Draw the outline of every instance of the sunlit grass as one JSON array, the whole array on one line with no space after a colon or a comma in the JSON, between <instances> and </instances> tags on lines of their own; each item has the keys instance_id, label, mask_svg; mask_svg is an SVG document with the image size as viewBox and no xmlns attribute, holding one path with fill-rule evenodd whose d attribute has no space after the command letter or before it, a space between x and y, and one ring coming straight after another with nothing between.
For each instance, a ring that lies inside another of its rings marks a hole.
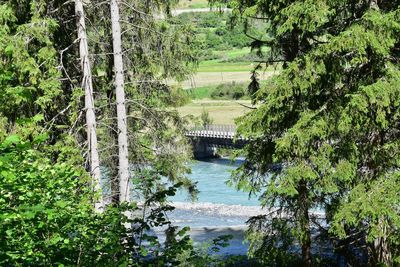
<instances>
[{"instance_id":1,"label":"sunlit grass","mask_svg":"<svg viewBox=\"0 0 400 267\"><path fill-rule=\"evenodd\" d=\"M237 48L228 50L218 51L219 50L213 51L214 54L219 55L225 56L229 58L233 58L238 56L242 56L250 53L251 51L251 49L247 47L245 48Z\"/></svg>"},{"instance_id":2,"label":"sunlit grass","mask_svg":"<svg viewBox=\"0 0 400 267\"><path fill-rule=\"evenodd\" d=\"M209 7L208 2L207 0L180 0L177 6L178 9L189 9L194 8L192 9L201 8L205 8Z\"/></svg>"},{"instance_id":3,"label":"sunlit grass","mask_svg":"<svg viewBox=\"0 0 400 267\"><path fill-rule=\"evenodd\" d=\"M197 72L244 72L248 71L249 72L254 69L254 65L253 63L245 62L222 62L219 60L210 60L206 61L200 62Z\"/></svg>"},{"instance_id":4,"label":"sunlit grass","mask_svg":"<svg viewBox=\"0 0 400 267\"><path fill-rule=\"evenodd\" d=\"M231 60L233 59L248 55L252 53L250 48L240 48L228 50L220 51L213 51L212 53L220 57L217 59L202 61L199 64L198 72L243 72L247 71L249 72L253 70L256 65L254 62L248 61L241 61L235 62ZM273 70L275 68L271 67L267 70Z\"/></svg>"},{"instance_id":5,"label":"sunlit grass","mask_svg":"<svg viewBox=\"0 0 400 267\"><path fill-rule=\"evenodd\" d=\"M252 105L249 100L241 100L235 101L225 100L227 101L219 100L195 100L190 103L182 107L178 108L178 112L183 116L191 115L199 118L203 110L208 111L213 121L213 124L225 124L230 125L234 124L234 120L252 110L243 106L239 104L242 104L248 106Z\"/></svg>"},{"instance_id":6,"label":"sunlit grass","mask_svg":"<svg viewBox=\"0 0 400 267\"><path fill-rule=\"evenodd\" d=\"M201 99L210 98L212 93L214 89L215 91L216 86L204 86L206 87L201 87L197 88L189 89L187 91L188 94L191 99Z\"/></svg>"}]
</instances>

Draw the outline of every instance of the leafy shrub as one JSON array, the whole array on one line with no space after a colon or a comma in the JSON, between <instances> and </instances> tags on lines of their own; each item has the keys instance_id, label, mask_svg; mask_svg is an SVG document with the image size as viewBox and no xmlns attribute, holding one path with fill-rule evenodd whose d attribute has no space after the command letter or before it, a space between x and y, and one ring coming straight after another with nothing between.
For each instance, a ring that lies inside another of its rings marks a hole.
<instances>
[{"instance_id":1,"label":"leafy shrub","mask_svg":"<svg viewBox=\"0 0 400 267\"><path fill-rule=\"evenodd\" d=\"M245 30L241 27L235 27L233 28L228 30L226 35L224 35L224 38L227 43L232 47L241 48L245 47L249 47L251 45L252 39L251 39L243 33L244 31Z\"/></svg>"},{"instance_id":2,"label":"leafy shrub","mask_svg":"<svg viewBox=\"0 0 400 267\"><path fill-rule=\"evenodd\" d=\"M225 13L221 14L216 12L190 12L186 13L183 13L179 15L172 19L176 20L176 23L183 24L191 23L195 24L198 28L216 28L224 25L227 18L227 16Z\"/></svg>"},{"instance_id":3,"label":"leafy shrub","mask_svg":"<svg viewBox=\"0 0 400 267\"><path fill-rule=\"evenodd\" d=\"M204 61L209 60L222 60L224 58L222 54L218 54L214 53L213 52L211 49L207 49L202 52L200 56L200 60Z\"/></svg>"},{"instance_id":4,"label":"leafy shrub","mask_svg":"<svg viewBox=\"0 0 400 267\"><path fill-rule=\"evenodd\" d=\"M143 204L139 206L134 204L115 207L109 206L101 213L96 213L93 208L93 194L85 171L60 162L54 162L42 147L43 136L33 137L33 141L24 141L15 134L0 141L0 237L0 266L52 266L56 265L81 266L148 266L152 264L158 266L175 266L180 263L176 260L178 254L192 250L190 239L186 234L187 228L179 230L170 223L165 214L174 208L166 204L166 197L174 194L179 184L166 188L159 188L160 176L149 170L142 171L132 188L143 195ZM149 230L155 227L161 227L165 229L167 240L162 244L156 236L149 235ZM133 218L128 220L125 214L127 210L133 214ZM125 227L126 223L132 227Z\"/></svg>"},{"instance_id":5,"label":"leafy shrub","mask_svg":"<svg viewBox=\"0 0 400 267\"><path fill-rule=\"evenodd\" d=\"M200 117L202 122L202 126L205 127L208 125L212 124L213 122L213 120L209 114L210 113L203 108L203 110Z\"/></svg>"},{"instance_id":6,"label":"leafy shrub","mask_svg":"<svg viewBox=\"0 0 400 267\"><path fill-rule=\"evenodd\" d=\"M78 249L71 250L71 242L77 238L77 233L84 231L82 221L90 220L91 209L89 191L81 178L85 179L83 173L61 163L53 163L42 153L32 147L36 144L21 141L18 136L14 135L5 139L0 145L0 236L0 265L51 265L63 262L73 262L72 258L77 259Z\"/></svg>"},{"instance_id":7,"label":"leafy shrub","mask_svg":"<svg viewBox=\"0 0 400 267\"><path fill-rule=\"evenodd\" d=\"M216 29L214 33L219 36L223 36L227 34L228 33L228 29L227 31L226 27L220 27Z\"/></svg>"},{"instance_id":8,"label":"leafy shrub","mask_svg":"<svg viewBox=\"0 0 400 267\"><path fill-rule=\"evenodd\" d=\"M248 54L231 58L227 58L220 61L223 62L233 63L237 62L254 62L258 60L259 60L263 59L261 58L257 55L253 53L249 54Z\"/></svg>"},{"instance_id":9,"label":"leafy shrub","mask_svg":"<svg viewBox=\"0 0 400 267\"><path fill-rule=\"evenodd\" d=\"M218 85L215 89L211 94L211 98L216 99L233 99L237 100L242 98L245 97L246 93L246 88L244 84L240 83L233 82L231 83Z\"/></svg>"},{"instance_id":10,"label":"leafy shrub","mask_svg":"<svg viewBox=\"0 0 400 267\"><path fill-rule=\"evenodd\" d=\"M225 50L233 48L241 48L250 46L252 40L243 33L243 26L239 25L232 27L225 22L230 21L230 14L226 13L208 12L193 12L191 13L183 13L174 18L176 24L186 24L191 23L197 30L197 39L203 39L200 37L204 35L204 45L207 49L218 50Z\"/></svg>"},{"instance_id":11,"label":"leafy shrub","mask_svg":"<svg viewBox=\"0 0 400 267\"><path fill-rule=\"evenodd\" d=\"M223 37L217 35L212 31L208 31L206 34L206 45L208 49L221 50L225 50L230 48L229 44L226 41Z\"/></svg>"}]
</instances>

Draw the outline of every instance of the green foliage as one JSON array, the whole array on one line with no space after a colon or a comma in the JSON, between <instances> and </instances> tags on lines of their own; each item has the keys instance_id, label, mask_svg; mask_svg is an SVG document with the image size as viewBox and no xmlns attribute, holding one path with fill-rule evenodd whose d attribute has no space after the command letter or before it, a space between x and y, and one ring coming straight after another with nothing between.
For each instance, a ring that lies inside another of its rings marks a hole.
<instances>
[{"instance_id":1,"label":"green foliage","mask_svg":"<svg viewBox=\"0 0 400 267\"><path fill-rule=\"evenodd\" d=\"M168 221L165 213L174 208L165 204L166 197L174 194L179 184L160 190L157 185L158 178L153 172L143 173L133 189L142 191L144 204L140 206L133 204L129 206L109 207L102 213L95 214L92 203L93 193L86 183L89 179L84 170L73 168L64 163L52 162L48 155L39 151L37 146L43 146L37 137L33 143L22 139L16 135L12 135L0 142L0 215L0 233L3 237L0 242L0 265L70 265L93 266L93 264L103 266L118 265L143 266L177 264L175 259L178 254L193 249L190 240L186 233L188 229L184 228L179 230ZM164 227L168 239L163 246L156 236L149 234L149 230L157 227ZM124 215L127 209L135 216L128 220ZM133 225L129 228L125 227L126 222Z\"/></svg>"},{"instance_id":2,"label":"green foliage","mask_svg":"<svg viewBox=\"0 0 400 267\"><path fill-rule=\"evenodd\" d=\"M75 170L63 163L54 164L44 155L34 148L36 144L21 140L20 136L12 135L1 142L0 149L0 175L1 179L0 188L1 195L0 200L1 227L0 258L1 265L18 264L54 264L68 261L68 254L63 255L66 251L71 250L72 236L79 228L79 224L91 209L88 194L89 190L82 186L85 181L79 178L86 176L82 171Z\"/></svg>"},{"instance_id":3,"label":"green foliage","mask_svg":"<svg viewBox=\"0 0 400 267\"><path fill-rule=\"evenodd\" d=\"M57 68L57 52L54 48L51 38L54 31L57 27L57 23L51 19L41 17L41 9L32 7L31 15L24 17L15 11L12 5L6 2L0 4L0 19L3 26L0 31L0 57L3 61L0 65L0 98L1 100L0 115L6 116L11 122L15 122L19 118L24 118L34 116L38 110L46 111L46 113L51 113L56 107L54 100L61 94L59 78L60 74ZM38 7L42 4L39 0Z\"/></svg>"},{"instance_id":4,"label":"green foliage","mask_svg":"<svg viewBox=\"0 0 400 267\"><path fill-rule=\"evenodd\" d=\"M188 101L180 90L166 86L164 80L173 77L182 79L192 71L196 63L194 54L188 49L191 45L189 30L184 27L171 27L163 21L137 19L147 27L134 31L124 27L126 40L139 40L133 43L125 42L127 65L127 95L131 98L129 109L130 113L132 161L138 168L134 171L141 180L132 187L142 202L129 205L109 206L101 213L95 213L93 206L95 196L89 182L82 155L86 154L84 123L82 119L82 92L79 88L78 52L76 42L76 25L73 2L53 1L1 1L0 6L0 20L4 26L0 29L0 163L0 265L9 266L65 265L72 266L160 266L177 265L177 255L192 248L191 242L186 233L188 228L178 229L171 225L165 214L174 208L166 204L166 197L174 194L177 187L183 185L195 194L195 189L185 174L188 170L183 163L188 159L181 118L170 108ZM108 166L116 167L111 157L116 150L108 149L114 133L106 132L113 126L111 122L114 108L112 89L112 64L110 64L109 27L107 8L87 5L88 19L94 12L99 20L93 19L92 27L88 31L94 56L93 66L96 74L94 79L97 116L104 120L98 120L103 162L111 158ZM162 242L150 232L155 229L166 232L167 242ZM157 3L159 10L168 9L170 0ZM134 1L135 5L147 12L148 3ZM160 153L154 153L153 147L168 146ZM161 174L171 181L167 186L161 180ZM126 217L127 212L132 214L132 220ZM132 14L122 12L122 17ZM147 120L136 120L140 116Z\"/></svg>"},{"instance_id":5,"label":"green foliage","mask_svg":"<svg viewBox=\"0 0 400 267\"><path fill-rule=\"evenodd\" d=\"M179 88L168 86L166 80L183 80L192 73L197 64L194 46L195 41L193 31L190 27L171 23L167 20L156 20L151 14L155 14L167 4L175 1L129 1L131 5L147 16L132 16L132 10L125 5L121 5L121 19L131 23L122 23L124 56L125 80L126 105L128 114L129 142L130 163L138 168L146 168L150 166L160 174L165 176L173 182L182 182L191 193L195 192L194 186L186 176L189 169L184 163L190 158L188 144L183 136L185 129L186 121L180 118L175 108L190 101L185 92ZM94 86L97 90L96 99L98 126L99 148L102 152L100 158L109 172L109 180L104 187L113 189L106 192L114 196L119 187L111 183L117 180L118 173L116 161L117 147L109 144L115 144L117 139L116 129L115 96L113 90L113 63L110 33L111 25L109 19L108 9L94 3L86 6L87 16L93 24L87 30L93 45L89 47L93 55L93 65L95 69Z\"/></svg>"},{"instance_id":6,"label":"green foliage","mask_svg":"<svg viewBox=\"0 0 400 267\"><path fill-rule=\"evenodd\" d=\"M188 89L187 91L187 95L192 99L201 99L210 98L211 96L211 91L212 93L215 89L215 87L213 86L206 86L204 87L200 87L192 89Z\"/></svg>"},{"instance_id":7,"label":"green foliage","mask_svg":"<svg viewBox=\"0 0 400 267\"><path fill-rule=\"evenodd\" d=\"M246 89L244 85L244 84L233 82L229 84L221 84L216 87L215 90L213 90L211 94L211 98L216 99L231 99L235 100L242 99L245 97L246 93Z\"/></svg>"},{"instance_id":8,"label":"green foliage","mask_svg":"<svg viewBox=\"0 0 400 267\"><path fill-rule=\"evenodd\" d=\"M249 256L258 259L266 266L301 266L301 260L297 255L290 251L295 249L292 242L296 239L291 230L295 227L289 221L282 218L274 218L271 220L266 216L259 215L261 216L251 218L248 222L249 226L247 239L251 241L249 249Z\"/></svg>"},{"instance_id":9,"label":"green foliage","mask_svg":"<svg viewBox=\"0 0 400 267\"><path fill-rule=\"evenodd\" d=\"M177 16L172 19L173 23L181 25L191 25L195 30L196 46L199 51L202 60L215 59L215 56L211 57L214 50L227 50L235 48L241 48L249 46L251 39L243 33L243 26L239 26L231 29L229 22L231 18L229 13L207 12L195 12L191 13L184 13Z\"/></svg>"},{"instance_id":10,"label":"green foliage","mask_svg":"<svg viewBox=\"0 0 400 267\"><path fill-rule=\"evenodd\" d=\"M197 88L189 90L188 96L193 99L200 99L209 98L219 100L231 100L246 99L246 87L244 83L239 83L233 82L228 84L220 84L216 86L209 86Z\"/></svg>"},{"instance_id":11,"label":"green foliage","mask_svg":"<svg viewBox=\"0 0 400 267\"><path fill-rule=\"evenodd\" d=\"M172 87L171 91L171 95L169 99L170 103L171 106L176 107L180 107L190 103L190 99L186 91L183 89L179 87L180 88L175 88L175 91Z\"/></svg>"},{"instance_id":12,"label":"green foliage","mask_svg":"<svg viewBox=\"0 0 400 267\"><path fill-rule=\"evenodd\" d=\"M203 107L203 110L200 117L203 128L204 127L208 126L206 125L211 125L213 122L212 118L210 116L208 111L206 111Z\"/></svg>"},{"instance_id":13,"label":"green foliage","mask_svg":"<svg viewBox=\"0 0 400 267\"><path fill-rule=\"evenodd\" d=\"M194 253L190 253L190 251L186 251L178 256L180 264L176 267L242 267L250 266L255 267L264 266L263 264L255 259L250 259L244 255L227 255L220 253L222 248L225 248L229 246L229 241L233 237L230 235L223 235L215 238L209 241L203 243L199 245L194 249Z\"/></svg>"},{"instance_id":14,"label":"green foliage","mask_svg":"<svg viewBox=\"0 0 400 267\"><path fill-rule=\"evenodd\" d=\"M311 264L307 250L311 245L311 229L318 229L322 236L338 245L334 251L343 255L350 264L367 259L369 265L392 264L399 258L399 241L398 180L400 152L399 133L400 103L399 80L400 10L398 1L387 3L372 1L266 1L248 2L229 1L234 8L233 12L239 19L247 20L257 15L269 21L269 27L264 30L270 35L252 43L253 48L270 47L269 55L271 61L283 61L283 71L266 86L260 87L254 75L251 90L254 102L261 105L240 120L240 132L252 140L246 151L247 162L236 174L233 179L238 188L261 193L261 201L267 208L280 210L279 214L271 213L267 221L284 214L286 228L290 226L293 237L301 244L303 259L307 265ZM272 240L267 236L259 235L266 229L255 229L249 236L253 244L264 241L263 246L254 246L254 253L268 252L272 248L279 248L281 240ZM314 219L314 209L321 209L325 211L327 225L323 226ZM282 228L272 224L271 228L278 233L283 234ZM263 178L269 173L269 179Z\"/></svg>"}]
</instances>

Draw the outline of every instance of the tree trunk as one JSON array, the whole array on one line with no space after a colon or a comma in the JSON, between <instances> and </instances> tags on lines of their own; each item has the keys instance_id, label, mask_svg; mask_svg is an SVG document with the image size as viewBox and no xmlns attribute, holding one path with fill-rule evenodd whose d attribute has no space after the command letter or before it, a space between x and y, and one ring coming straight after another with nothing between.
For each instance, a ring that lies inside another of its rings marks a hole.
<instances>
[{"instance_id":1,"label":"tree trunk","mask_svg":"<svg viewBox=\"0 0 400 267\"><path fill-rule=\"evenodd\" d=\"M370 245L372 253L370 253L369 258L369 266L375 266L379 265L388 266L388 267L393 266L393 261L388 238L387 223L385 222L385 218L381 217L379 220L381 229L381 234L382 236L375 239L374 242Z\"/></svg>"},{"instance_id":2,"label":"tree trunk","mask_svg":"<svg viewBox=\"0 0 400 267\"><path fill-rule=\"evenodd\" d=\"M119 197L120 203L129 202L130 198L129 183L129 173L128 150L127 125L124 85L124 75L122 53L121 31L120 26L120 18L117 0L110 0L111 16L112 27L113 49L115 79L115 87L117 110L118 141L119 171Z\"/></svg>"},{"instance_id":3,"label":"tree trunk","mask_svg":"<svg viewBox=\"0 0 400 267\"><path fill-rule=\"evenodd\" d=\"M300 196L300 214L299 212L300 220L300 226L302 235L301 239L302 259L303 259L304 267L312 267L311 239L311 231L310 226L309 209L308 192L306 182L302 181L304 182L300 182L300 188L299 192Z\"/></svg>"},{"instance_id":4,"label":"tree trunk","mask_svg":"<svg viewBox=\"0 0 400 267\"><path fill-rule=\"evenodd\" d=\"M101 188L100 183L101 175L96 128L96 118L94 108L93 88L92 81L92 75L89 57L84 11L82 0L75 0L75 11L77 18L78 38L80 42L79 48L81 67L83 73L82 86L85 92L86 127L87 127L88 157L89 159L90 171L92 178L92 185L95 191L100 194L99 199L95 204L95 209L100 212L104 205L103 199L101 193Z\"/></svg>"}]
</instances>

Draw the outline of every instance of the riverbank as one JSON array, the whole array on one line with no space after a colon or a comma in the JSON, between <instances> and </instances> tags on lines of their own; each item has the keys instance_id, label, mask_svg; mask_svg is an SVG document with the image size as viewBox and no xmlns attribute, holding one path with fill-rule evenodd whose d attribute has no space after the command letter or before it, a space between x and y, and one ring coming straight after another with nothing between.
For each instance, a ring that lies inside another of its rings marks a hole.
<instances>
[{"instance_id":1,"label":"riverbank","mask_svg":"<svg viewBox=\"0 0 400 267\"><path fill-rule=\"evenodd\" d=\"M243 225L242 226L220 227L208 227L190 228L190 235L193 241L195 246L201 246L209 243L213 240L221 236L226 236L228 235L232 238L228 240L229 246L225 247L221 247L218 254L223 255L246 255L248 248L248 242L245 241L245 232L247 227Z\"/></svg>"}]
</instances>

